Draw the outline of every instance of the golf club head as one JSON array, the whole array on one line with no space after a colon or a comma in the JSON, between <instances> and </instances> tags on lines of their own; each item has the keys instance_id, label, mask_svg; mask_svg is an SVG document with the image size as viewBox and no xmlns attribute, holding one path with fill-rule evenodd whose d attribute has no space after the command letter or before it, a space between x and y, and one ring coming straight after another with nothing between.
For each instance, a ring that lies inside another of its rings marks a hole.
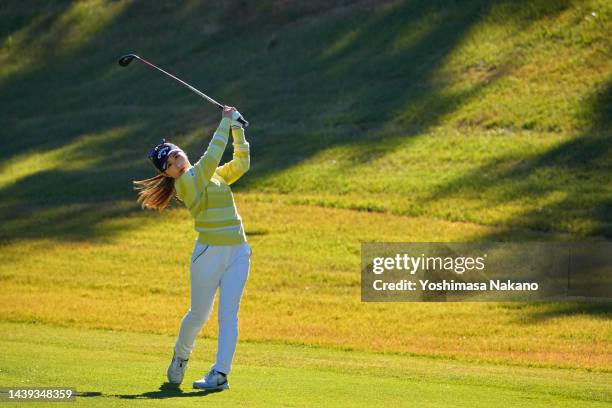
<instances>
[{"instance_id":1,"label":"golf club head","mask_svg":"<svg viewBox=\"0 0 612 408\"><path fill-rule=\"evenodd\" d=\"M131 62L134 58L138 58L138 56L134 54L127 54L121 57L120 57L118 61L119 65L124 67L130 64Z\"/></svg>"}]
</instances>

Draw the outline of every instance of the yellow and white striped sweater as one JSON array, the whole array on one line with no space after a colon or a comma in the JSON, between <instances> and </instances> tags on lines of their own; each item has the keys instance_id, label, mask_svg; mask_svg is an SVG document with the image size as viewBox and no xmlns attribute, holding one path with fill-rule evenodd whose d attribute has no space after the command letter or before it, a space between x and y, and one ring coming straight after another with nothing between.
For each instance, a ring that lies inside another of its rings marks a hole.
<instances>
[{"instance_id":1,"label":"yellow and white striped sweater","mask_svg":"<svg viewBox=\"0 0 612 408\"><path fill-rule=\"evenodd\" d=\"M231 122L230 118L223 118L215 132L206 151L196 163L175 180L175 188L178 196L185 204L194 219L199 242L212 245L232 245L247 242L241 218L237 211L232 192L229 186L241 177L249 168L250 163L249 144L245 139L244 130L240 128L232 128L233 144L233 160L219 167L220 160L228 142Z\"/></svg>"}]
</instances>

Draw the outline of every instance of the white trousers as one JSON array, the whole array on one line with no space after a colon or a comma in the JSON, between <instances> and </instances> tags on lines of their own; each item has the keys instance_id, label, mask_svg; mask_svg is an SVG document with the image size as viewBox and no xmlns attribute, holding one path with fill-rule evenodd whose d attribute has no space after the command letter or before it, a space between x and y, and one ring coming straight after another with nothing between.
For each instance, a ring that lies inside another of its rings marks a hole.
<instances>
[{"instance_id":1,"label":"white trousers","mask_svg":"<svg viewBox=\"0 0 612 408\"><path fill-rule=\"evenodd\" d=\"M216 362L210 367L226 374L230 373L238 336L238 312L242 295L249 273L252 250L247 242L239 244L226 246L217 246L200 243L196 240L191 258L190 275L191 297L191 307L182 320L174 351L179 358L188 359L193 351L196 338L204 324L209 318L217 290L219 287L218 316L219 330Z\"/></svg>"}]
</instances>

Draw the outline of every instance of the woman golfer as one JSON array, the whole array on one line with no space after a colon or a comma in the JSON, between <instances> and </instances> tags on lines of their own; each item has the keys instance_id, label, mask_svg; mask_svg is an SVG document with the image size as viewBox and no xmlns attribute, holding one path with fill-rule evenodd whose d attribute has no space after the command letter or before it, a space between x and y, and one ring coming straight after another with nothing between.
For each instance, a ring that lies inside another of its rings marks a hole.
<instances>
[{"instance_id":1,"label":"woman golfer","mask_svg":"<svg viewBox=\"0 0 612 408\"><path fill-rule=\"evenodd\" d=\"M152 178L134 182L138 191L138 201L143 208L164 209L175 194L187 207L195 222L195 228L198 233L191 258L190 269L191 307L182 320L171 363L167 371L168 381L174 384L181 384L197 336L210 314L216 292L219 287L218 317L219 329L216 361L203 379L193 382L193 387L209 390L221 390L230 388L227 377L230 372L238 335L238 314L241 297L249 273L252 250L246 239L241 217L237 212L230 185L240 178L249 168L250 161L249 148L241 123L236 120L241 116L235 108L226 106L222 113L222 119L203 155L195 164L191 165L185 152L176 145L163 141L149 152L149 157L160 173ZM218 166L228 141L230 128L233 136L233 159L224 165Z\"/></svg>"}]
</instances>

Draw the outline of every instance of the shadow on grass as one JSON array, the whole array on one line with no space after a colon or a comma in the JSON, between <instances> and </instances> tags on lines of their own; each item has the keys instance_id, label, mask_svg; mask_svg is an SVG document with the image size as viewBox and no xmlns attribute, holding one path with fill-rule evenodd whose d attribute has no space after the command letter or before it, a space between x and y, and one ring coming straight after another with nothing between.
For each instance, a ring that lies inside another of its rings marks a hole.
<instances>
[{"instance_id":1,"label":"shadow on grass","mask_svg":"<svg viewBox=\"0 0 612 408\"><path fill-rule=\"evenodd\" d=\"M610 187L612 183L612 114L609 109L612 104L612 81L591 97L589 111L595 112L596 117L591 118L592 127L543 153L535 155L530 160L518 161L510 155L492 160L451 181L437 189L428 199L432 201L451 198L475 199L486 195L488 206L495 207L521 200L530 200L525 206L526 210L507 219L503 224L509 227L524 227L543 232L558 231L597 237L612 238L612 197ZM485 238L492 241L503 239L508 231L502 230Z\"/></svg>"},{"instance_id":2,"label":"shadow on grass","mask_svg":"<svg viewBox=\"0 0 612 408\"><path fill-rule=\"evenodd\" d=\"M513 62L512 57L464 90L451 91L447 88L451 81L438 72L470 30L496 6L507 4L508 21L521 14L525 27L541 18L552 17L571 4L568 0L547 8L542 1L528 2L500 2L478 1L455 3L436 1L414 0L395 2L375 10L362 8L352 13L339 11L323 18L315 31L309 24L273 34L277 44L267 57L273 63L269 78L291 77L291 85L277 90L268 98L265 92L258 97L269 101L269 116L285 117L282 128L267 120L259 122L271 124L263 130L266 155L258 158L255 148L252 181L265 178L316 155L320 150L348 144L355 148L354 161L361 164L368 163L391 152L401 140L418 135L439 124L443 117L475 97L505 74ZM541 13L527 13L533 8L540 9ZM300 62L290 66L287 60Z\"/></svg>"},{"instance_id":3,"label":"shadow on grass","mask_svg":"<svg viewBox=\"0 0 612 408\"><path fill-rule=\"evenodd\" d=\"M432 200L461 194L478 195L507 183L512 195L499 197L497 201L491 201L491 205L498 205L524 197L536 200L549 193L563 192L563 199L536 209L528 210L508 220L505 227L494 233L479 238L488 242L543 240L542 236L536 233L518 238L514 234L512 226L528 226L531 230L550 231L553 227L560 231L570 223L586 223L582 233L592 236L583 240L612 239L612 198L604 192L611 184L612 165L610 161L612 149L612 134L610 130L612 122L612 83L608 83L602 90L594 94L591 99L592 109L596 116L591 118L592 128L527 161L516 163L512 159L492 161L449 183L435 193ZM504 304L500 307L512 310L525 308L525 313L518 313L517 322L528 325L542 323L551 319L584 315L605 320L612 320L612 302L608 301L581 301ZM590 190L601 190L601 198L594 202L583 201L583 193ZM543 212L551 223L541 223ZM551 177L558 177L562 181L550 184ZM545 179L534 177L538 173L548 175ZM597 179L591 178L588 174L596 174L602 178ZM563 219L554 219L559 214L563 215ZM548 236L545 240L552 240L555 236Z\"/></svg>"},{"instance_id":4,"label":"shadow on grass","mask_svg":"<svg viewBox=\"0 0 612 408\"><path fill-rule=\"evenodd\" d=\"M516 321L516 323L529 325L541 323L545 322L551 319L584 315L608 321L612 319L612 302L602 302L598 303L590 302L537 302L535 303L507 303L499 305L501 308L509 310L521 310L526 309L524 313L520 313Z\"/></svg>"},{"instance_id":5,"label":"shadow on grass","mask_svg":"<svg viewBox=\"0 0 612 408\"><path fill-rule=\"evenodd\" d=\"M238 190L310 158L322 150L341 145L355 146L362 151L355 156L362 164L390 151L398 140L418 134L439 123L442 117L476 96L505 72L501 69L464 91L448 93L446 80L435 75L470 30L495 7L505 3L509 22L517 16L524 27L539 19L552 17L571 5L569 0L550 5L545 0L516 2L484 0L458 2L411 0L384 3L315 1L280 4L271 0L248 5L255 16L233 24L233 7L225 2L201 4L184 0L164 4L161 13L156 2L130 2L111 21L70 49L62 48L65 32L54 28L74 2L53 3L39 10L15 6L0 16L5 37L30 24L35 29L22 31L22 39L10 52L19 56L20 46L32 45L32 61L44 61L0 78L0 97L4 102L0 126L10 137L3 148L6 156L40 154L76 143L83 134L107 132L130 124L133 128L117 140L109 140L82 152L102 159L96 167L67 171L57 167L33 174L0 188L2 241L41 237L68 240L112 236L114 230L97 228L105 219L139 211L131 181L156 175L145 154L162 136L182 146L192 159L203 153L220 114L181 87L142 65L119 68L116 57L133 50L220 100L238 107L253 122L247 133L252 143L252 170L235 185ZM114 205L113 201L133 201L134 206ZM231 149L227 149L221 162L231 159Z\"/></svg>"},{"instance_id":6,"label":"shadow on grass","mask_svg":"<svg viewBox=\"0 0 612 408\"><path fill-rule=\"evenodd\" d=\"M105 394L101 392L87 391L75 393L76 397L86 398L99 397L125 399L131 400L142 399L161 399L174 398L197 397L204 397L210 394L221 392L223 390L216 390L212 391L202 390L190 392L185 392L177 385L169 383L164 383L160 386L158 391L145 392L140 394Z\"/></svg>"}]
</instances>

